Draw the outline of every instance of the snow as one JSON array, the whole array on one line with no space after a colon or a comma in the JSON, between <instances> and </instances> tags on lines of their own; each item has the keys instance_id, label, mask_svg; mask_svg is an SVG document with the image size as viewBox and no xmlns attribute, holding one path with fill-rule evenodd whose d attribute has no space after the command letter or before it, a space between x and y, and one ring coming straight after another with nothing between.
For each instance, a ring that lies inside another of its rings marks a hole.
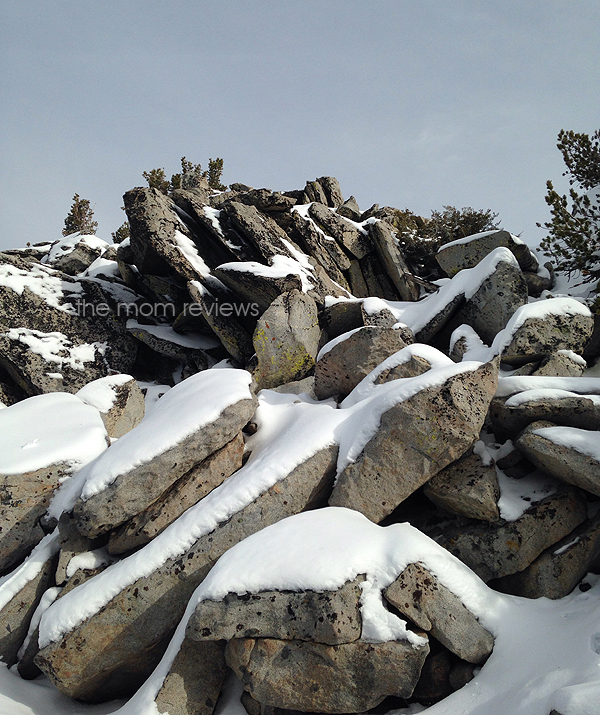
<instances>
[{"instance_id":1,"label":"snow","mask_svg":"<svg viewBox=\"0 0 600 715\"><path fill-rule=\"evenodd\" d=\"M97 352L103 355L107 347L107 343L98 342L75 345L63 334L59 332L44 333L39 331L23 328L13 328L4 334L10 339L21 342L32 352L41 356L45 361L56 363L62 368L68 366L81 371L85 371L85 362L95 362Z\"/></svg>"},{"instance_id":2,"label":"snow","mask_svg":"<svg viewBox=\"0 0 600 715\"><path fill-rule=\"evenodd\" d=\"M111 375L92 381L87 384L76 393L76 396L85 403L94 407L102 413L108 413L115 403L117 398L117 388L134 379L132 376L125 374L119 374L115 375Z\"/></svg>"},{"instance_id":3,"label":"snow","mask_svg":"<svg viewBox=\"0 0 600 715\"><path fill-rule=\"evenodd\" d=\"M382 414L393 406L427 388L440 385L450 377L479 367L479 363L453 363L445 358L450 364L429 371L423 375L376 385L372 383L361 392L363 398L355 403L352 392L339 410L333 401L318 402L307 396L283 394L268 390L261 391L255 419L259 429L246 443L251 456L243 467L180 517L140 551L109 567L90 582L84 583L59 600L44 614L40 627L40 642L46 644L53 642L104 606L120 591L150 573L168 560L184 553L200 538L237 513L319 451L339 443L338 473L357 458L378 427ZM80 471L67 490L58 493L51 505L50 513L57 514L70 508L79 494L85 499L104 488L118 476L134 466L136 458L148 461L172 428L171 423L194 406L194 415L202 414L206 403L222 402L232 381L238 378L247 392L250 376L245 370L205 370L171 389L143 422L116 442L103 456ZM237 399L242 399L244 392L240 386ZM205 382L210 382L210 390L205 389ZM182 429L176 428L179 440Z\"/></svg>"},{"instance_id":4,"label":"snow","mask_svg":"<svg viewBox=\"0 0 600 715\"><path fill-rule=\"evenodd\" d=\"M39 297L50 306L73 315L77 312L76 307L68 303L63 305L62 302L65 292L75 294L83 293L81 285L62 280L57 272L42 264L31 264L26 271L9 264L1 264L0 269L0 286L8 287L21 296L25 288Z\"/></svg>"},{"instance_id":5,"label":"snow","mask_svg":"<svg viewBox=\"0 0 600 715\"><path fill-rule=\"evenodd\" d=\"M213 227L219 236L224 237L223 231L222 231L219 220L221 212L220 210L213 208L209 206L204 206L204 213L207 218L211 221Z\"/></svg>"},{"instance_id":6,"label":"snow","mask_svg":"<svg viewBox=\"0 0 600 715\"><path fill-rule=\"evenodd\" d=\"M435 705L394 711L398 714L408 712L424 712L435 715L547 715L553 707L567 705L562 715L585 715L598 712L600 632L600 583L598 577L587 577L591 588L585 594L578 591L560 600L539 599L531 600L498 593L489 588L463 564L426 536L406 523L381 527L370 522L363 515L343 508L330 507L290 517L247 538L224 554L195 593L161 663L138 693L119 711L119 715L156 715L155 697L183 640L186 625L198 601L221 597L231 591L243 594L272 589L307 589L321 590L337 588L360 573L367 573L367 586L362 595L362 613L368 632L371 623L380 628L381 602L372 596L392 582L407 564L420 561L448 588L455 593L495 637L494 651L470 683ZM229 684L223 715L239 715L239 686ZM385 620L403 620L386 610Z\"/></svg>"},{"instance_id":7,"label":"snow","mask_svg":"<svg viewBox=\"0 0 600 715\"><path fill-rule=\"evenodd\" d=\"M236 262L225 263L218 267L226 271L246 272L262 277L274 279L281 279L291 274L296 275L300 278L303 292L307 292L314 288L314 277L310 264L304 265L299 261L291 257L280 255L275 255L271 260L271 265L268 266L254 261Z\"/></svg>"},{"instance_id":8,"label":"snow","mask_svg":"<svg viewBox=\"0 0 600 715\"><path fill-rule=\"evenodd\" d=\"M469 269L463 269L441 287L437 293L432 294L417 302L389 302L388 305L398 320L409 326L415 334L421 330L452 301L459 296L463 296L468 300L475 294L483 282L489 278L497 268L498 264L503 262L518 267L516 259L510 250L504 247L499 247L489 254L474 267Z\"/></svg>"},{"instance_id":9,"label":"snow","mask_svg":"<svg viewBox=\"0 0 600 715\"><path fill-rule=\"evenodd\" d=\"M49 507L48 513L58 518L62 511L71 509L79 497L85 501L114 482L118 476L151 461L155 457L173 447L187 437L218 418L222 411L240 400L252 398L249 388L252 378L246 370L229 370L225 377L222 371L207 370L196 374L178 384L166 393L139 425L119 439L103 454L78 472L76 476L57 492Z\"/></svg>"},{"instance_id":10,"label":"snow","mask_svg":"<svg viewBox=\"0 0 600 715\"><path fill-rule=\"evenodd\" d=\"M437 252L440 253L448 247L467 244L473 241L495 234L503 229L493 229L488 231L482 232L458 239L443 245ZM512 241L516 244L524 244L524 242L514 235L510 233Z\"/></svg>"},{"instance_id":11,"label":"snow","mask_svg":"<svg viewBox=\"0 0 600 715\"><path fill-rule=\"evenodd\" d=\"M198 252L197 248L192 239L187 236L180 231L176 229L173 238L175 245L187 261L201 277L205 277L210 274L210 270Z\"/></svg>"},{"instance_id":12,"label":"snow","mask_svg":"<svg viewBox=\"0 0 600 715\"><path fill-rule=\"evenodd\" d=\"M582 454L590 457L597 462L600 462L600 431L592 431L573 427L557 426L534 429L532 433L542 437L557 445L572 449Z\"/></svg>"},{"instance_id":13,"label":"snow","mask_svg":"<svg viewBox=\"0 0 600 715\"><path fill-rule=\"evenodd\" d=\"M65 237L53 243L47 255L42 259L42 263L46 263L53 264L60 258L73 252L77 245L80 243L84 244L93 249L99 250L103 254L110 244L94 235L82 234L76 232Z\"/></svg>"},{"instance_id":14,"label":"snow","mask_svg":"<svg viewBox=\"0 0 600 715\"><path fill-rule=\"evenodd\" d=\"M47 589L43 594L34 612L28 628L27 636L26 637L18 652L18 657L20 661L23 657L31 639L39 625L40 620L43 613L56 599L62 590L62 587L58 587L54 586Z\"/></svg>"},{"instance_id":15,"label":"snow","mask_svg":"<svg viewBox=\"0 0 600 715\"><path fill-rule=\"evenodd\" d=\"M208 336L197 334L185 334L177 333L170 325L151 325L141 324L134 319L128 319L127 324L127 330L142 330L160 339L188 348L199 350L208 350L220 346L219 341L214 338Z\"/></svg>"},{"instance_id":16,"label":"snow","mask_svg":"<svg viewBox=\"0 0 600 715\"><path fill-rule=\"evenodd\" d=\"M106 549L102 547L94 550L77 554L69 561L66 570L66 575L68 579L75 574L77 570L91 570L102 567L115 561L115 557L111 556Z\"/></svg>"},{"instance_id":17,"label":"snow","mask_svg":"<svg viewBox=\"0 0 600 715\"><path fill-rule=\"evenodd\" d=\"M498 503L501 518L507 521L514 521L519 518L535 503L555 493L559 487L559 483L549 475L536 471L519 479L514 479L507 476L498 468L496 468L497 476L501 494Z\"/></svg>"},{"instance_id":18,"label":"snow","mask_svg":"<svg viewBox=\"0 0 600 715\"><path fill-rule=\"evenodd\" d=\"M586 396L593 395L600 395L600 378L592 377L565 377L543 376L512 376L504 377L500 376L496 396L499 397L507 397L523 391L536 390L563 390Z\"/></svg>"},{"instance_id":19,"label":"snow","mask_svg":"<svg viewBox=\"0 0 600 715\"><path fill-rule=\"evenodd\" d=\"M596 406L600 406L600 396L596 395L582 395L568 390L544 388L532 389L517 393L508 398L505 403L505 407L517 407L523 404L530 402L550 400L558 400L572 398L582 397L591 401Z\"/></svg>"},{"instance_id":20,"label":"snow","mask_svg":"<svg viewBox=\"0 0 600 715\"><path fill-rule=\"evenodd\" d=\"M450 339L449 351L452 352L457 342L462 339L465 339L466 348L465 352L477 349L485 348L487 347L483 342L478 334L470 325L462 324L452 332Z\"/></svg>"},{"instance_id":21,"label":"snow","mask_svg":"<svg viewBox=\"0 0 600 715\"><path fill-rule=\"evenodd\" d=\"M107 448L107 434L99 412L94 408L83 403L77 396L66 393L58 392L31 397L0 411L0 475L23 474L61 463L69 466L69 471L75 471L100 455Z\"/></svg>"},{"instance_id":22,"label":"snow","mask_svg":"<svg viewBox=\"0 0 600 715\"><path fill-rule=\"evenodd\" d=\"M0 578L0 610L2 610L10 601L20 591L39 574L45 563L59 550L59 536L58 529L55 529L53 533L47 535L41 540L22 564L8 574Z\"/></svg>"},{"instance_id":23,"label":"snow","mask_svg":"<svg viewBox=\"0 0 600 715\"><path fill-rule=\"evenodd\" d=\"M99 257L79 276L89 278L99 278L116 279L121 280L121 276L118 264L118 262L114 260L109 260L102 257Z\"/></svg>"}]
</instances>

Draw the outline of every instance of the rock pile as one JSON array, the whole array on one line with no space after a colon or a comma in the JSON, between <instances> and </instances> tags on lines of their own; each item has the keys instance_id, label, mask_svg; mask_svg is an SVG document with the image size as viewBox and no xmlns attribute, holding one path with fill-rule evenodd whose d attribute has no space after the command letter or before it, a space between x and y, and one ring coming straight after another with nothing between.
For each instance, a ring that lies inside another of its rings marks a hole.
<instances>
[{"instance_id":1,"label":"rock pile","mask_svg":"<svg viewBox=\"0 0 600 715\"><path fill-rule=\"evenodd\" d=\"M499 229L442 246L437 258L448 278L432 285L411 273L400 248L389 207L360 212L353 197L344 202L337 180L323 176L299 191L275 192L238 185L219 193L188 181L169 198L155 189L135 188L124 196L132 237L117 248L85 235L0 254L0 451L0 571L0 658L29 679L44 673L65 695L92 703L132 695L137 689L169 715L212 714L227 673L233 671L245 688L242 702L250 715L287 711L358 713L414 702L432 704L463 686L494 649L494 633L471 593L486 587L531 598L560 598L574 589L588 571L600 568L600 380L584 372L598 356L593 314L582 301L550 294L552 274L519 239Z\"/></svg>"}]
</instances>

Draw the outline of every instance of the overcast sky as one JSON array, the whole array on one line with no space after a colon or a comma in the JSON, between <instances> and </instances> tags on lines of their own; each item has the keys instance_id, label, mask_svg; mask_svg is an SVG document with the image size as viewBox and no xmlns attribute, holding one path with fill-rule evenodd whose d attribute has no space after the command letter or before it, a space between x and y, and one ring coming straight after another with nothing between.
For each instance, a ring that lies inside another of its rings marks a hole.
<instances>
[{"instance_id":1,"label":"overcast sky","mask_svg":"<svg viewBox=\"0 0 600 715\"><path fill-rule=\"evenodd\" d=\"M565 190L562 160L555 143L560 128L589 133L600 127L600 3L596 0L493 1L449 0L210 0L127 0L96 3L67 0L0 0L0 112L1 158L0 249L59 238L75 192L92 202L100 238L108 239L125 218L120 208L124 191L144 183L142 171L164 166L168 175L178 171L181 156L206 166L210 156L224 158L223 181L282 190L302 188L306 181L325 174L338 177L345 197L354 194L362 210L375 203L409 209L426 216L445 205L490 208L499 214L503 226L534 244L545 235L534 224L547 218L544 183L551 177Z\"/></svg>"}]
</instances>

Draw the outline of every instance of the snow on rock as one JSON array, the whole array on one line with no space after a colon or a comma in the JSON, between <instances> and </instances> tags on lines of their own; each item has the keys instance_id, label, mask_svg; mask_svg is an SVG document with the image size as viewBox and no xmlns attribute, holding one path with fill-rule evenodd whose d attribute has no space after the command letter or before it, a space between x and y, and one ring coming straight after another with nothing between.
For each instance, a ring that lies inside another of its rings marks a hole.
<instances>
[{"instance_id":1,"label":"snow on rock","mask_svg":"<svg viewBox=\"0 0 600 715\"><path fill-rule=\"evenodd\" d=\"M6 263L0 266L0 286L4 286L21 295L26 288L46 302L50 306L59 310L75 315L76 311L75 306L68 303L63 304L62 300L66 293L77 295L83 292L82 288L79 284L63 281L58 273L52 269L42 264L33 264L26 270Z\"/></svg>"},{"instance_id":2,"label":"snow on rock","mask_svg":"<svg viewBox=\"0 0 600 715\"><path fill-rule=\"evenodd\" d=\"M106 430L97 409L84 403L75 396L65 393L50 393L29 398L0 412L0 474L11 475L31 472L60 463L68 465L68 470L73 473L100 455L107 447Z\"/></svg>"}]
</instances>

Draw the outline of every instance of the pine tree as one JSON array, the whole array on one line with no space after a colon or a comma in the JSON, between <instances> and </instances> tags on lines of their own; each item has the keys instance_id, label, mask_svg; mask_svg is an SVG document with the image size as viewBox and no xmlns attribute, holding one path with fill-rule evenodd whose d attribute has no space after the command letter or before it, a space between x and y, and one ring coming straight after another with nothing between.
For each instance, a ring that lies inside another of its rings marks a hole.
<instances>
[{"instance_id":1,"label":"pine tree","mask_svg":"<svg viewBox=\"0 0 600 715\"><path fill-rule=\"evenodd\" d=\"M147 180L149 187L157 189L166 195L170 195L177 189L181 188L183 175L187 173L194 173L207 180L210 188L223 191L228 187L220 182L223 171L223 158L209 159L208 170L203 171L200 164L194 164L188 160L184 156L181 160L181 172L172 175L170 180L167 180L164 168L154 169L149 172L143 172L143 176Z\"/></svg>"},{"instance_id":2,"label":"pine tree","mask_svg":"<svg viewBox=\"0 0 600 715\"><path fill-rule=\"evenodd\" d=\"M90 200L82 199L76 193L73 198L73 203L69 213L64 221L64 227L62 233L63 237L78 232L82 234L93 235L95 234L98 226L97 222L93 220L93 212L90 206Z\"/></svg>"},{"instance_id":3,"label":"pine tree","mask_svg":"<svg viewBox=\"0 0 600 715\"><path fill-rule=\"evenodd\" d=\"M120 244L126 239L130 237L130 227L129 222L126 221L114 232L111 233L112 239L114 244Z\"/></svg>"},{"instance_id":4,"label":"pine tree","mask_svg":"<svg viewBox=\"0 0 600 715\"><path fill-rule=\"evenodd\" d=\"M550 208L551 219L543 224L536 224L548 231L548 235L540 244L545 254L555 261L557 270L568 274L581 273L584 283L600 279L600 190L600 129L591 136L585 134L562 130L558 134L558 147L561 152L567 169L562 175L568 177L570 186L569 195L560 195L554 188L552 181L547 181L547 192L545 200Z\"/></svg>"},{"instance_id":5,"label":"pine tree","mask_svg":"<svg viewBox=\"0 0 600 715\"><path fill-rule=\"evenodd\" d=\"M206 173L206 178L208 179L208 183L211 188L222 191L228 187L221 183L221 178L223 171L223 158L211 159L209 161L208 170Z\"/></svg>"}]
</instances>

